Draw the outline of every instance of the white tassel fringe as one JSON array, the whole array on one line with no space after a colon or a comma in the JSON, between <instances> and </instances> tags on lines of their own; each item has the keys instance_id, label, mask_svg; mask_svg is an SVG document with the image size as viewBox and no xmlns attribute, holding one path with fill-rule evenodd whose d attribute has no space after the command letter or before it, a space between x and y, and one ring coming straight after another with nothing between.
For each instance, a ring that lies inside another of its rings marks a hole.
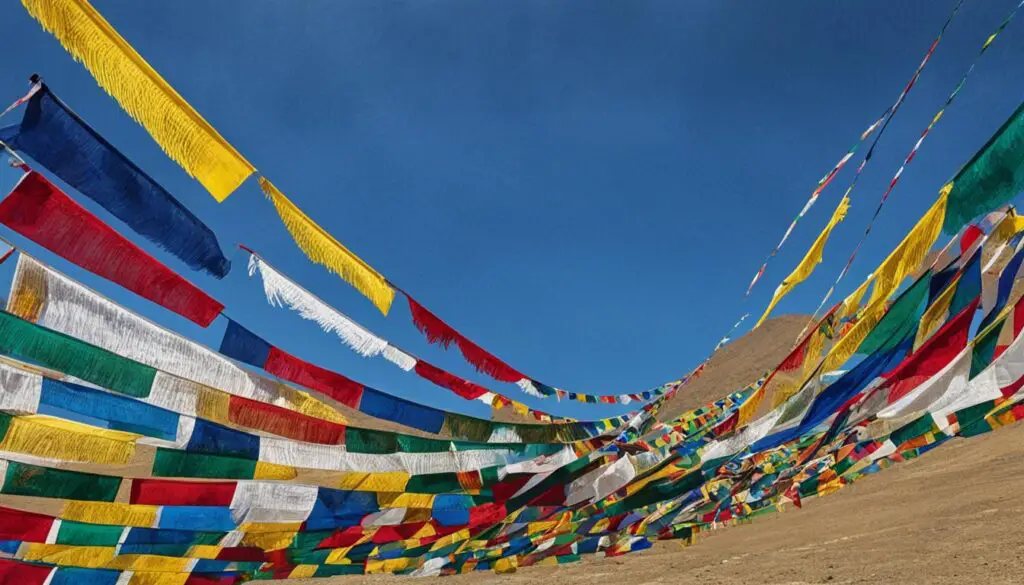
<instances>
[{"instance_id":1,"label":"white tassel fringe","mask_svg":"<svg viewBox=\"0 0 1024 585\"><path fill-rule=\"evenodd\" d=\"M334 333L348 346L363 357L370 357L378 355L388 346L387 342L373 334L323 302L288 279L255 255L250 255L249 272L250 278L258 268L263 280L264 289L268 302L273 306L286 306L299 314L302 318L316 322L325 332Z\"/></svg>"}]
</instances>

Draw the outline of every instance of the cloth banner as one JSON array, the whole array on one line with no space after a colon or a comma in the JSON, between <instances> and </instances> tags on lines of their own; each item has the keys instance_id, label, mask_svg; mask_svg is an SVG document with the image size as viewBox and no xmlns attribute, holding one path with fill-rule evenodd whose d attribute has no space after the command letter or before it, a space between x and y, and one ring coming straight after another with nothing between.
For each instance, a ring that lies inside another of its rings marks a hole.
<instances>
[{"instance_id":1,"label":"cloth banner","mask_svg":"<svg viewBox=\"0 0 1024 585\"><path fill-rule=\"evenodd\" d=\"M947 185L943 187L942 193L948 195L949 203L942 229L953 234L975 217L1003 205L1024 190L1024 104L1022 104L976 154L961 169Z\"/></svg>"},{"instance_id":2,"label":"cloth banner","mask_svg":"<svg viewBox=\"0 0 1024 585\"><path fill-rule=\"evenodd\" d=\"M812 273L814 269L823 259L824 248L832 231L847 215L849 208L849 198L844 196L835 210L827 225L818 236L804 257L790 275L785 278L776 290L770 303L755 326L755 328L761 325L768 317L779 301L797 285L805 280Z\"/></svg>"},{"instance_id":3,"label":"cloth banner","mask_svg":"<svg viewBox=\"0 0 1024 585\"><path fill-rule=\"evenodd\" d=\"M339 242L304 213L268 180L261 176L259 182L264 194L270 199L286 228L298 246L310 260L323 266L340 277L369 299L385 315L389 312L395 292L383 276Z\"/></svg>"},{"instance_id":4,"label":"cloth banner","mask_svg":"<svg viewBox=\"0 0 1024 585\"><path fill-rule=\"evenodd\" d=\"M185 101L86 0L22 0L23 5L31 16L56 38L74 59L82 63L102 88L115 98L125 111L146 129L167 155L204 186L217 201L223 201L256 169Z\"/></svg>"},{"instance_id":5,"label":"cloth banner","mask_svg":"<svg viewBox=\"0 0 1024 585\"><path fill-rule=\"evenodd\" d=\"M31 171L22 177L13 190L0 204L0 222L22 235L77 265L109 280L204 327L208 326L223 310L223 305L143 251L74 201L37 172Z\"/></svg>"}]
</instances>

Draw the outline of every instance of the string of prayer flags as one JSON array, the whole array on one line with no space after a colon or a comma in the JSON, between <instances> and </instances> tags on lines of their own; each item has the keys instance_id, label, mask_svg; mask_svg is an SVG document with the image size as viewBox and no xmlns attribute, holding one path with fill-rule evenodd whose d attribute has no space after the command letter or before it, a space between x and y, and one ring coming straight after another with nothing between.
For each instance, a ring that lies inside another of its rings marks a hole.
<instances>
[{"instance_id":1,"label":"string of prayer flags","mask_svg":"<svg viewBox=\"0 0 1024 585\"><path fill-rule=\"evenodd\" d=\"M960 10L963 0L958 0L936 37L927 50L924 57L893 105L888 108L879 119L874 122L861 134L860 139L820 181L802 210L791 223L780 241L766 259L755 275L747 289L746 296L749 296L753 288L764 273L770 260L777 254L799 221L816 202L820 194L853 156L860 144L873 134L875 130L880 128L865 157L858 167L854 178L843 197L848 197L861 174L872 157L874 150L892 119L898 111L930 60L948 28Z\"/></svg>"},{"instance_id":2,"label":"string of prayer flags","mask_svg":"<svg viewBox=\"0 0 1024 585\"><path fill-rule=\"evenodd\" d=\"M225 356L262 369L275 376L321 393L347 406L373 417L398 423L429 432L437 432L441 429L446 413L442 410L413 402L368 387L341 374L305 361L271 344L230 318L219 351ZM480 400L491 406L496 395L479 386L452 375L425 362L417 361L415 368L417 374L441 387L447 388L466 400ZM526 414L537 420L548 422L559 421L559 417L531 409ZM621 425L621 419L608 419L615 426ZM511 406L514 402L509 400L505 405ZM480 423L490 424L487 420Z\"/></svg>"},{"instance_id":3,"label":"string of prayer flags","mask_svg":"<svg viewBox=\"0 0 1024 585\"><path fill-rule=\"evenodd\" d=\"M157 447L157 457L152 461L151 474L162 477L202 477L218 479L293 479L298 469L348 473L401 473L411 475L469 472L527 462L542 457L565 461L576 456L573 447L557 443L491 442L479 443L438 439L337 425L338 432L314 444L240 431L200 417L184 415L78 384L35 375L22 368L4 366L2 372L6 378L19 383L5 402L14 401L21 412L12 415L0 414L5 424L0 441L2 451L54 461L106 465L127 465L141 448ZM40 409L64 409L63 419L39 414ZM210 466L204 469L192 465L205 461Z\"/></svg>"},{"instance_id":4,"label":"string of prayer flags","mask_svg":"<svg viewBox=\"0 0 1024 585\"><path fill-rule=\"evenodd\" d=\"M527 407L516 401L431 365L383 339L339 311L327 304L280 272L254 251L244 248L249 254L249 276L259 273L267 300L272 306L285 306L306 319L316 322L324 331L335 333L346 345L363 357L381 356L405 371L411 371L439 386L450 390L464 398L479 400L498 408L513 406L539 420L549 420L556 417ZM633 401L647 401L663 395L681 382L675 381L646 392L619 395L599 396L569 392L550 387L525 377L464 336L407 295L413 318L421 332L432 342L446 347L453 343L458 345L464 356L481 371L496 379L515 383L526 392L536 397L557 397L588 404L627 404Z\"/></svg>"},{"instance_id":5,"label":"string of prayer flags","mask_svg":"<svg viewBox=\"0 0 1024 585\"><path fill-rule=\"evenodd\" d=\"M447 389L466 399L480 401L499 408L521 404L510 399L495 401L497 395L483 387L442 370L407 353L374 334L356 322L319 299L286 277L250 249L249 271L251 276L258 272L263 280L264 291L269 303L276 306L286 306L304 318L314 321L325 331L337 334L347 346L363 357L380 356L407 372L413 372L436 385ZM241 356L248 355L248 351L236 351L244 329L239 326L233 329L229 325L221 351L234 358L261 367L274 364L277 360L260 359L255 362ZM525 412L538 420L548 421L558 417L528 408ZM309 369L320 369L310 363L299 369L308 371L302 379L323 379L327 374L308 374ZM265 344L273 349L272 357L287 354L259 339L259 345ZM273 371L277 376L282 373Z\"/></svg>"},{"instance_id":6,"label":"string of prayer flags","mask_svg":"<svg viewBox=\"0 0 1024 585\"><path fill-rule=\"evenodd\" d=\"M439 345L447 349L453 344L458 347L465 360L479 371L498 381L515 383L526 393L538 398L557 397L588 404L627 404L632 401L639 400L645 401L662 395L680 381L674 381L645 392L613 395L599 395L567 391L544 384L521 373L471 340L419 303L410 295L403 290L398 289L407 299L413 322L429 343Z\"/></svg>"},{"instance_id":7,"label":"string of prayer flags","mask_svg":"<svg viewBox=\"0 0 1024 585\"><path fill-rule=\"evenodd\" d=\"M798 223L814 205L821 194L844 167L848 161L852 159L861 143L871 136L876 129L887 119L892 112L891 106L883 115L869 126L861 135L858 142L848 150L846 154L841 158L833 168L820 179L817 186L804 206L787 228L781 240L776 245L762 264L748 286L745 296L749 296L756 284L764 274L771 259L775 257L788 239Z\"/></svg>"}]
</instances>

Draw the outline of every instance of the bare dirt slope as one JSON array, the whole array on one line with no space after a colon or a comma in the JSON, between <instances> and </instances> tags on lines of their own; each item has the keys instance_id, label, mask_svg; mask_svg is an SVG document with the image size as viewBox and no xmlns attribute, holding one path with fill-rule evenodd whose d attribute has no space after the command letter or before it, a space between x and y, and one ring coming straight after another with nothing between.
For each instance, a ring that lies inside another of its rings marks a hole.
<instances>
[{"instance_id":1,"label":"bare dirt slope","mask_svg":"<svg viewBox=\"0 0 1024 585\"><path fill-rule=\"evenodd\" d=\"M811 318L806 315L783 315L766 321L762 326L733 341L721 349L709 362L700 376L688 383L670 400L664 405L658 417L661 421L670 420L683 412L719 399L756 381L759 377L779 364L791 351L799 335Z\"/></svg>"},{"instance_id":2,"label":"bare dirt slope","mask_svg":"<svg viewBox=\"0 0 1024 585\"><path fill-rule=\"evenodd\" d=\"M571 566L522 568L514 575L479 573L442 578L440 585L543 585L592 585L599 583L658 585L701 583L726 585L885 584L959 585L976 582L991 585L1024 583L1024 505L1019 496L1024 490L1024 424L968 440L957 440L923 456L867 477L831 496L808 501L802 510L790 508L784 513L700 535L695 546L683 547L674 542L661 542L652 550L610 559L589 559ZM409 577L371 576L316 580L329 585L398 585ZM313 581L282 581L310 585Z\"/></svg>"}]
</instances>

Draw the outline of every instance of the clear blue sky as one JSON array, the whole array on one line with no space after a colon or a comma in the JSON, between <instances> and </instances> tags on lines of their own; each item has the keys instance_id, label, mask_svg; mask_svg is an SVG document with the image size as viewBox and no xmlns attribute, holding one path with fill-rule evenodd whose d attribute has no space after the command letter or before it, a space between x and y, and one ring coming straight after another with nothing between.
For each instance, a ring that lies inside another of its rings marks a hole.
<instances>
[{"instance_id":1,"label":"clear blue sky","mask_svg":"<svg viewBox=\"0 0 1024 585\"><path fill-rule=\"evenodd\" d=\"M828 2L806 0L763 3L713 0L512 0L360 0L131 2L95 0L94 4L152 65L228 139L322 226L438 314L522 371L569 390L603 393L637 391L676 377L698 363L742 312L761 312L779 280L794 266L831 212L851 173L841 175L800 227L747 304L742 295L752 275L821 176L899 94L955 0ZM27 76L38 71L67 103L213 228L236 265L223 282L192 272L143 241L141 245L226 303L228 313L281 347L375 387L441 407L486 417L485 406L460 400L380 360L363 360L309 322L266 304L259 281L248 279L236 243L250 244L299 282L379 334L455 373L486 382L457 356L426 346L400 302L386 319L351 288L302 256L252 180L219 205L179 169L14 1L0 5L0 30L8 50L0 66L0 100L5 104L24 93ZM855 286L925 211L940 187L1010 113L1022 97L1023 18L998 41L905 175L841 294ZM831 239L823 266L780 305L778 312L811 311L841 267L893 172L992 30L1017 0L969 0L891 128L853 197L853 210ZM203 330L27 244L38 256L152 319L211 345L218 345L224 321ZM510 385L488 385L553 412L592 419L628 409L534 401ZM0 190L8 191L17 173L0 171ZM1 272L5 296L12 267Z\"/></svg>"}]
</instances>

